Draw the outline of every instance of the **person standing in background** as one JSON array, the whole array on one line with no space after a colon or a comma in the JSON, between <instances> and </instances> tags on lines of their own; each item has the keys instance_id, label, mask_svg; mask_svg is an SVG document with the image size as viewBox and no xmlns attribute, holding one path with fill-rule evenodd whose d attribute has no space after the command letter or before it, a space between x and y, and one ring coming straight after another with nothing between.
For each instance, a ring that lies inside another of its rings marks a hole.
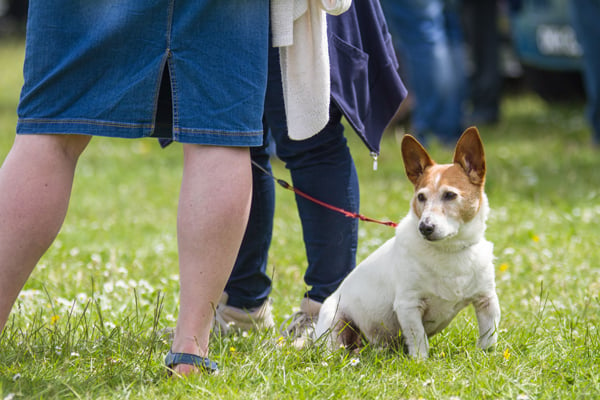
<instances>
[{"instance_id":1,"label":"person standing in background","mask_svg":"<svg viewBox=\"0 0 600 400\"><path fill-rule=\"evenodd\" d=\"M467 81L465 60L464 41L460 16L460 3L456 0L382 0L382 6L391 31L397 45L401 60L407 76L407 85L411 94L413 103L411 120L412 124L411 132L423 140L431 134L444 144L453 145L463 131L464 108L467 95Z\"/></svg>"}]
</instances>

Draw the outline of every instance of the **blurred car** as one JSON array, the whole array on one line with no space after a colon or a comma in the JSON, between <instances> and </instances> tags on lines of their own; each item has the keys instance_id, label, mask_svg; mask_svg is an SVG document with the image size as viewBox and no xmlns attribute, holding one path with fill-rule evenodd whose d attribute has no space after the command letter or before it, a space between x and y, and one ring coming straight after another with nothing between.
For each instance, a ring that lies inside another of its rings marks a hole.
<instances>
[{"instance_id":1,"label":"blurred car","mask_svg":"<svg viewBox=\"0 0 600 400\"><path fill-rule=\"evenodd\" d=\"M512 41L517 57L523 68L525 79L538 94L545 99L553 101L560 100L570 100L584 97L581 72L582 68L582 49L576 38L575 32L570 23L568 11L568 0L521 0L516 3L510 16Z\"/></svg>"}]
</instances>

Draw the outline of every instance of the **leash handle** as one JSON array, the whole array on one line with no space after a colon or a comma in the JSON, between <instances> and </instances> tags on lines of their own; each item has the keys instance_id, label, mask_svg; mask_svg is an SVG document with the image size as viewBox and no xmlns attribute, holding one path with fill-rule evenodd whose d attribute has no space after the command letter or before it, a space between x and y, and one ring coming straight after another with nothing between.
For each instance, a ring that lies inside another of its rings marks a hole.
<instances>
[{"instance_id":1,"label":"leash handle","mask_svg":"<svg viewBox=\"0 0 600 400\"><path fill-rule=\"evenodd\" d=\"M358 213L348 211L317 199L305 193L291 185L284 180L277 178L272 174L254 161L252 161L252 164L264 173L271 177L276 182L282 187L292 191L296 194L308 200L331 210L342 214L347 217L358 219L362 221L375 223L395 228L398 224L392 221L383 221L368 217Z\"/></svg>"}]
</instances>

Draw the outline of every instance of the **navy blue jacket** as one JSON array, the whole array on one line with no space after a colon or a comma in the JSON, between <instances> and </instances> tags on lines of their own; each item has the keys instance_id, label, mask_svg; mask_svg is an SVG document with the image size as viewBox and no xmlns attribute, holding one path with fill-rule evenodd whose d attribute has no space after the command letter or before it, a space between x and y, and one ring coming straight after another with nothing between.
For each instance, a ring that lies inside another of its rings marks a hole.
<instances>
[{"instance_id":1,"label":"navy blue jacket","mask_svg":"<svg viewBox=\"0 0 600 400\"><path fill-rule=\"evenodd\" d=\"M346 118L371 151L378 154L382 135L398 109L407 92L398 72L398 62L385 19L378 0L354 0L350 9L339 16L327 15L331 78L331 96Z\"/></svg>"}]
</instances>

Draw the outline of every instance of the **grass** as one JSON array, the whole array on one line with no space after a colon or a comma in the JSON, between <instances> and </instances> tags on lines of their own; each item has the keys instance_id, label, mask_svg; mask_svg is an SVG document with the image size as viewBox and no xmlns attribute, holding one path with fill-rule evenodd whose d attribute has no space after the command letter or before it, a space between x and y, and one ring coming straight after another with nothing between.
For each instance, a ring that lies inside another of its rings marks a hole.
<instances>
[{"instance_id":1,"label":"grass","mask_svg":"<svg viewBox=\"0 0 600 400\"><path fill-rule=\"evenodd\" d=\"M130 141L95 138L79 162L70 210L60 235L38 265L19 298L0 341L0 399L118 399L187 398L400 399L519 399L598 398L600 394L600 292L598 222L600 215L600 164L598 151L591 148L581 104L547 104L530 93L507 94L502 105L503 120L495 127L480 127L486 148L489 169L487 189L492 209L486 237L495 243L498 292L503 312L499 343L495 351L483 352L475 347L477 328L473 311L465 309L446 330L432 339L429 361L414 361L389 349L366 347L360 354L323 352L319 346L298 350L279 340L276 331L213 339L211 352L222 368L221 374L174 381L166 379L161 361L169 346L158 331L175 323L178 291L175 216L181 170L181 152L177 144L163 151L153 140ZM353 134L348 134L360 177L362 213L376 218L398 220L406 213L412 190L403 172L396 131L385 136L377 172L372 171L369 153ZM278 188L274 238L268 266L274 277L273 295L276 323L283 321L299 304L305 261L300 227L292 194ZM0 41L0 160L6 156L14 136L23 51L20 40ZM360 223L359 261L393 234L389 227ZM435 144L429 149L437 161L448 162L452 152ZM286 180L289 176L280 162L275 162L275 173Z\"/></svg>"}]
</instances>

